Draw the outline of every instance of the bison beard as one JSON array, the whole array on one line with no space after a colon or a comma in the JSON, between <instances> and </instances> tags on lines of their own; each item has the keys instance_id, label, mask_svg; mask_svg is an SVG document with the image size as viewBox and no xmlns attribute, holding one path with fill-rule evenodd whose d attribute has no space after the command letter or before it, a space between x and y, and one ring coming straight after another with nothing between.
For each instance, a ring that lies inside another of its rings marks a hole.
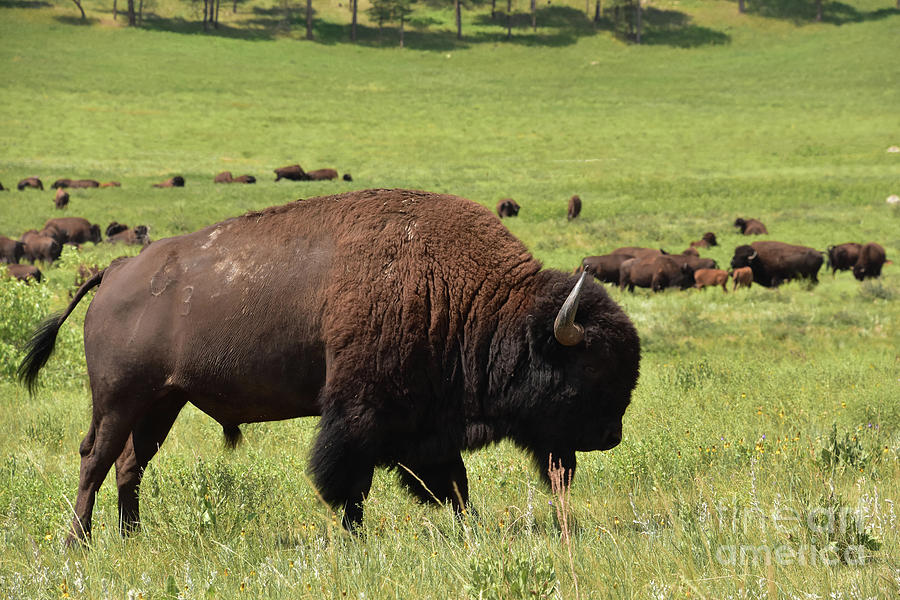
<instances>
[{"instance_id":1,"label":"bison beard","mask_svg":"<svg viewBox=\"0 0 900 600\"><path fill-rule=\"evenodd\" d=\"M446 501L461 511L468 501L467 475L460 453L508 438L531 453L546 482L548 458L574 472L576 451L609 450L622 439L622 419L638 377L639 339L629 319L595 282L544 269L486 208L458 197L403 190L368 190L292 203L231 219L191 234L155 242L137 256L118 260L83 284L63 314L49 317L34 335L18 374L31 390L50 355L60 326L88 291L99 286L85 317L85 355L92 388L93 418L81 448L81 474L70 541L89 535L95 494L113 463L116 467L121 527L124 533L139 526L138 489L143 472L187 401L220 422L229 440L236 441L241 423L321 415L318 435L311 453L310 470L321 497L344 512L343 523L349 530L358 527L376 466L394 467L412 494L425 501Z\"/></svg>"}]
</instances>

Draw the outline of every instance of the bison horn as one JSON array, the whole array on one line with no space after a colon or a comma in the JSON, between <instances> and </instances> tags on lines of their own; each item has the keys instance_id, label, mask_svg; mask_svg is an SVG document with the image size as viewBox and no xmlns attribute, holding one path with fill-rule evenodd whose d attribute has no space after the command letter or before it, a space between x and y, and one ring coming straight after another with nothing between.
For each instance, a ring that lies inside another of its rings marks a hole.
<instances>
[{"instance_id":1,"label":"bison horn","mask_svg":"<svg viewBox=\"0 0 900 600\"><path fill-rule=\"evenodd\" d=\"M758 257L758 252L754 251L753 254L748 257L747 261L753 260Z\"/></svg>"},{"instance_id":2,"label":"bison horn","mask_svg":"<svg viewBox=\"0 0 900 600\"><path fill-rule=\"evenodd\" d=\"M554 334L558 342L565 346L574 346L581 342L584 338L584 331L583 327L575 322L575 318L581 293L587 273L583 272L573 289L570 293L556 317L554 324Z\"/></svg>"}]
</instances>

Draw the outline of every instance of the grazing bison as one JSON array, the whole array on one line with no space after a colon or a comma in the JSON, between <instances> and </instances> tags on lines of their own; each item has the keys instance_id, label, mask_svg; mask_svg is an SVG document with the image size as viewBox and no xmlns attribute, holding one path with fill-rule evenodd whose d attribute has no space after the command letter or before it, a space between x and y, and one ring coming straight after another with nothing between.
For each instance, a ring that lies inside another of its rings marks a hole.
<instances>
[{"instance_id":1,"label":"grazing bison","mask_svg":"<svg viewBox=\"0 0 900 600\"><path fill-rule=\"evenodd\" d=\"M62 217L48 220L45 224L44 230L55 230L59 232L57 239L61 244L79 245L88 242L98 243L102 240L101 231L99 225L92 224L86 219L79 217Z\"/></svg>"},{"instance_id":2,"label":"grazing bison","mask_svg":"<svg viewBox=\"0 0 900 600\"><path fill-rule=\"evenodd\" d=\"M406 190L366 190L287 204L234 218L187 235L156 241L135 257L117 259L80 288L64 313L48 318L35 332L18 374L33 392L39 371L50 356L59 327L90 289L99 286L84 319L85 358L92 388L93 417L81 447L81 471L70 540L89 535L94 498L110 467L116 465L121 529L125 532L139 525L138 488L143 471L188 401L219 422L229 443L237 443L243 423L322 415L310 462L311 475L321 497L344 512L343 525L351 530L360 525L375 466L396 466L401 481L422 501L447 501L460 512L468 501L467 475L460 452L508 439L530 452L546 483L548 463L574 473L577 451L609 450L621 442L623 417L638 377L639 339L629 319L598 284L557 271L543 270L525 247L482 206L459 197Z\"/></svg>"},{"instance_id":3,"label":"grazing bison","mask_svg":"<svg viewBox=\"0 0 900 600\"><path fill-rule=\"evenodd\" d=\"M730 275L731 275L733 282L733 291L740 287L745 287L749 288L752 287L753 277L753 270L749 267L741 267L733 270Z\"/></svg>"},{"instance_id":4,"label":"grazing bison","mask_svg":"<svg viewBox=\"0 0 900 600\"><path fill-rule=\"evenodd\" d=\"M702 289L709 286L722 286L723 292L727 292L727 283L729 276L728 272L720 269L709 269L703 268L694 270L695 288Z\"/></svg>"},{"instance_id":5,"label":"grazing bison","mask_svg":"<svg viewBox=\"0 0 900 600\"><path fill-rule=\"evenodd\" d=\"M148 233L148 228L144 225L139 225L132 229L125 229L108 236L106 241L110 243L123 243L127 245L138 245L145 246L151 243Z\"/></svg>"},{"instance_id":6,"label":"grazing bison","mask_svg":"<svg viewBox=\"0 0 900 600\"><path fill-rule=\"evenodd\" d=\"M6 267L7 274L11 277L18 280L27 282L28 280L32 279L37 282L42 281L42 272L36 267L32 265L8 264Z\"/></svg>"},{"instance_id":7,"label":"grazing bison","mask_svg":"<svg viewBox=\"0 0 900 600\"><path fill-rule=\"evenodd\" d=\"M42 191L44 190L43 183L39 178L35 177L28 177L18 182L17 187L18 191L22 191L26 188L31 188L38 189Z\"/></svg>"},{"instance_id":8,"label":"grazing bison","mask_svg":"<svg viewBox=\"0 0 900 600\"><path fill-rule=\"evenodd\" d=\"M578 195L573 195L569 200L567 214L567 219L570 220L574 219L578 217L581 211L582 207L582 201Z\"/></svg>"},{"instance_id":9,"label":"grazing bison","mask_svg":"<svg viewBox=\"0 0 900 600\"><path fill-rule=\"evenodd\" d=\"M1 184L3 183L0 183L0 191L10 191Z\"/></svg>"},{"instance_id":10,"label":"grazing bison","mask_svg":"<svg viewBox=\"0 0 900 600\"><path fill-rule=\"evenodd\" d=\"M812 248L773 241L764 241L736 247L731 263L732 268L748 267L752 269L754 282L767 287L776 287L785 281L800 278L810 279L813 284L818 284L817 274L824 260L822 253Z\"/></svg>"},{"instance_id":11,"label":"grazing bison","mask_svg":"<svg viewBox=\"0 0 900 600\"><path fill-rule=\"evenodd\" d=\"M155 184L151 187L159 188L163 188L184 187L185 183L185 179L181 175L177 175L169 179L160 183Z\"/></svg>"},{"instance_id":12,"label":"grazing bison","mask_svg":"<svg viewBox=\"0 0 900 600\"><path fill-rule=\"evenodd\" d=\"M24 249L23 258L33 264L38 260L45 262L50 265L61 256L62 249L62 245L51 233L56 234L56 232L29 230L23 234L21 241Z\"/></svg>"},{"instance_id":13,"label":"grazing bison","mask_svg":"<svg viewBox=\"0 0 900 600\"><path fill-rule=\"evenodd\" d=\"M518 215L520 208L516 201L510 198L506 198L499 201L496 208L497 213L500 218L509 217L514 217Z\"/></svg>"},{"instance_id":14,"label":"grazing bison","mask_svg":"<svg viewBox=\"0 0 900 600\"><path fill-rule=\"evenodd\" d=\"M353 179L350 173L344 173L342 179L346 182L351 182L354 180Z\"/></svg>"},{"instance_id":15,"label":"grazing bison","mask_svg":"<svg viewBox=\"0 0 900 600\"><path fill-rule=\"evenodd\" d=\"M741 233L744 235L761 235L769 233L764 224L760 221L756 219L749 219L737 218L734 223L734 226L740 228Z\"/></svg>"},{"instance_id":16,"label":"grazing bison","mask_svg":"<svg viewBox=\"0 0 900 600\"><path fill-rule=\"evenodd\" d=\"M713 232L707 232L702 236L701 240L693 241L690 243L690 247L695 248L706 248L718 245L716 237Z\"/></svg>"},{"instance_id":17,"label":"grazing bison","mask_svg":"<svg viewBox=\"0 0 900 600\"><path fill-rule=\"evenodd\" d=\"M310 171L306 173L306 180L312 181L331 180L337 179L339 173L334 169L327 168L325 169L321 169Z\"/></svg>"},{"instance_id":18,"label":"grazing bison","mask_svg":"<svg viewBox=\"0 0 900 600\"><path fill-rule=\"evenodd\" d=\"M5 236L0 236L0 262L5 263L18 263L23 256L25 251L23 243Z\"/></svg>"},{"instance_id":19,"label":"grazing bison","mask_svg":"<svg viewBox=\"0 0 900 600\"><path fill-rule=\"evenodd\" d=\"M621 289L628 288L628 292L633 292L635 287L650 288L655 293L669 287L684 289L694 286L694 269L685 259L686 257L667 255L647 255L647 256L626 260L620 267L620 278L619 285Z\"/></svg>"},{"instance_id":20,"label":"grazing bison","mask_svg":"<svg viewBox=\"0 0 900 600\"><path fill-rule=\"evenodd\" d=\"M101 183L99 187L103 188L112 187L121 187L121 183L117 181L111 181L107 182Z\"/></svg>"},{"instance_id":21,"label":"grazing bison","mask_svg":"<svg viewBox=\"0 0 900 600\"><path fill-rule=\"evenodd\" d=\"M880 244L874 243L867 243L861 247L858 258L853 267L853 273L855 278L861 281L867 278L875 278L880 277L883 265L886 261L886 254L884 249Z\"/></svg>"},{"instance_id":22,"label":"grazing bison","mask_svg":"<svg viewBox=\"0 0 900 600\"><path fill-rule=\"evenodd\" d=\"M610 254L595 256L585 257L579 270L586 271L599 281L609 283L618 284L620 279L620 268L623 262L631 258L622 254Z\"/></svg>"},{"instance_id":23,"label":"grazing bison","mask_svg":"<svg viewBox=\"0 0 900 600\"><path fill-rule=\"evenodd\" d=\"M862 244L850 242L837 245L828 246L826 253L827 260L826 265L826 269L831 268L833 277L838 270L851 270L858 260L860 251Z\"/></svg>"},{"instance_id":24,"label":"grazing bison","mask_svg":"<svg viewBox=\"0 0 900 600\"><path fill-rule=\"evenodd\" d=\"M274 170L276 177L276 182L282 179L286 179L296 181L306 180L306 174L299 164L287 166L278 168Z\"/></svg>"},{"instance_id":25,"label":"grazing bison","mask_svg":"<svg viewBox=\"0 0 900 600\"><path fill-rule=\"evenodd\" d=\"M54 202L57 209L62 209L66 208L69 203L70 197L68 193L62 188L58 188L54 198Z\"/></svg>"}]
</instances>

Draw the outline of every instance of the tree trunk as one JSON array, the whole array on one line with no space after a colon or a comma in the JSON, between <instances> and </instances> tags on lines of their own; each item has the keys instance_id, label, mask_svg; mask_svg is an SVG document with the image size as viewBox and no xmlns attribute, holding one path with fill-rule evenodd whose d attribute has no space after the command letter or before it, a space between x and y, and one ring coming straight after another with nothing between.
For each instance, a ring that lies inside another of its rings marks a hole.
<instances>
[{"instance_id":1,"label":"tree trunk","mask_svg":"<svg viewBox=\"0 0 900 600\"><path fill-rule=\"evenodd\" d=\"M636 43L641 45L642 21L642 13L641 0L636 0Z\"/></svg>"},{"instance_id":2,"label":"tree trunk","mask_svg":"<svg viewBox=\"0 0 900 600\"><path fill-rule=\"evenodd\" d=\"M128 25L132 27L136 25L135 19L135 15L134 0L128 0Z\"/></svg>"},{"instance_id":3,"label":"tree trunk","mask_svg":"<svg viewBox=\"0 0 900 600\"><path fill-rule=\"evenodd\" d=\"M739 12L741 14L745 13L745 0L739 0L738 4Z\"/></svg>"},{"instance_id":4,"label":"tree trunk","mask_svg":"<svg viewBox=\"0 0 900 600\"><path fill-rule=\"evenodd\" d=\"M602 11L602 0L596 0L595 11L593 22L595 26L599 23L601 17Z\"/></svg>"},{"instance_id":5,"label":"tree trunk","mask_svg":"<svg viewBox=\"0 0 900 600\"><path fill-rule=\"evenodd\" d=\"M352 4L352 10L351 33L351 41L355 42L357 38L357 22L358 4L358 0L351 0Z\"/></svg>"},{"instance_id":6,"label":"tree trunk","mask_svg":"<svg viewBox=\"0 0 900 600\"><path fill-rule=\"evenodd\" d=\"M400 47L403 48L404 46L404 28L405 16L401 14L400 21Z\"/></svg>"},{"instance_id":7,"label":"tree trunk","mask_svg":"<svg viewBox=\"0 0 900 600\"><path fill-rule=\"evenodd\" d=\"M117 0L113 0L113 16L115 22L117 19Z\"/></svg>"},{"instance_id":8,"label":"tree trunk","mask_svg":"<svg viewBox=\"0 0 900 600\"><path fill-rule=\"evenodd\" d=\"M306 40L313 40L312 21L312 0L307 0L306 13Z\"/></svg>"},{"instance_id":9,"label":"tree trunk","mask_svg":"<svg viewBox=\"0 0 900 600\"><path fill-rule=\"evenodd\" d=\"M590 0L586 0L585 11L586 18L590 18Z\"/></svg>"},{"instance_id":10,"label":"tree trunk","mask_svg":"<svg viewBox=\"0 0 900 600\"><path fill-rule=\"evenodd\" d=\"M237 10L237 0L233 0L233 14L235 14Z\"/></svg>"},{"instance_id":11,"label":"tree trunk","mask_svg":"<svg viewBox=\"0 0 900 600\"><path fill-rule=\"evenodd\" d=\"M80 11L82 20L86 20L86 16L80 0L73 0L73 3L77 6Z\"/></svg>"},{"instance_id":12,"label":"tree trunk","mask_svg":"<svg viewBox=\"0 0 900 600\"><path fill-rule=\"evenodd\" d=\"M457 32L457 39L460 40L462 39L461 12L461 4L460 0L454 0L455 7L455 16Z\"/></svg>"},{"instance_id":13,"label":"tree trunk","mask_svg":"<svg viewBox=\"0 0 900 600\"><path fill-rule=\"evenodd\" d=\"M821 22L822 20L823 13L822 6L822 0L816 0L816 22Z\"/></svg>"},{"instance_id":14,"label":"tree trunk","mask_svg":"<svg viewBox=\"0 0 900 600\"><path fill-rule=\"evenodd\" d=\"M537 33L536 32L536 0L531 0L531 16L533 32Z\"/></svg>"},{"instance_id":15,"label":"tree trunk","mask_svg":"<svg viewBox=\"0 0 900 600\"><path fill-rule=\"evenodd\" d=\"M215 9L214 26L217 30L218 28L218 20L219 14L220 0L215 0Z\"/></svg>"},{"instance_id":16,"label":"tree trunk","mask_svg":"<svg viewBox=\"0 0 900 600\"><path fill-rule=\"evenodd\" d=\"M496 14L496 0L490 0L492 1L491 6L491 18L492 22L495 18ZM897 1L900 2L900 0Z\"/></svg>"},{"instance_id":17,"label":"tree trunk","mask_svg":"<svg viewBox=\"0 0 900 600\"><path fill-rule=\"evenodd\" d=\"M142 26L143 20L143 1L145 0L139 0L139 4L137 21L139 26Z\"/></svg>"},{"instance_id":18,"label":"tree trunk","mask_svg":"<svg viewBox=\"0 0 900 600\"><path fill-rule=\"evenodd\" d=\"M506 39L511 39L511 0L507 0L507 34Z\"/></svg>"}]
</instances>

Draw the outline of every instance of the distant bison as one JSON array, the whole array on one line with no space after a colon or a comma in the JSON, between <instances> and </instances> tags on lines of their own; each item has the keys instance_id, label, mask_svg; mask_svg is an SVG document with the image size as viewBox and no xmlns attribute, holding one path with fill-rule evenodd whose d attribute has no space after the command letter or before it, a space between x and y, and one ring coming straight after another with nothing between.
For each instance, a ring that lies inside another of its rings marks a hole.
<instances>
[{"instance_id":1,"label":"distant bison","mask_svg":"<svg viewBox=\"0 0 900 600\"><path fill-rule=\"evenodd\" d=\"M181 175L177 175L169 179L160 183L155 184L151 187L159 188L163 188L184 187L185 183L185 179Z\"/></svg>"},{"instance_id":2,"label":"distant bison","mask_svg":"<svg viewBox=\"0 0 900 600\"><path fill-rule=\"evenodd\" d=\"M27 188L31 188L38 189L42 191L45 189L42 182L39 178L35 177L28 177L18 182L17 187L18 191L22 191Z\"/></svg>"},{"instance_id":3,"label":"distant bison","mask_svg":"<svg viewBox=\"0 0 900 600\"><path fill-rule=\"evenodd\" d=\"M610 254L626 256L630 258L637 258L651 256L665 255L667 253L660 249L647 248L641 247L621 247L613 250Z\"/></svg>"},{"instance_id":4,"label":"distant bison","mask_svg":"<svg viewBox=\"0 0 900 600\"><path fill-rule=\"evenodd\" d=\"M106 241L109 243L122 243L128 245L138 245L145 246L151 243L148 233L148 228L144 225L140 225L133 228L118 231L108 236Z\"/></svg>"},{"instance_id":5,"label":"distant bison","mask_svg":"<svg viewBox=\"0 0 900 600\"><path fill-rule=\"evenodd\" d=\"M706 248L718 245L716 237L713 232L707 232L702 236L701 240L691 242L689 247L696 248Z\"/></svg>"},{"instance_id":6,"label":"distant bison","mask_svg":"<svg viewBox=\"0 0 900 600\"><path fill-rule=\"evenodd\" d=\"M354 180L353 179L350 173L344 173L342 179L346 182L351 182Z\"/></svg>"},{"instance_id":7,"label":"distant bison","mask_svg":"<svg viewBox=\"0 0 900 600\"><path fill-rule=\"evenodd\" d=\"M252 184L256 184L256 179L254 176L247 174L233 178L233 183Z\"/></svg>"},{"instance_id":8,"label":"distant bison","mask_svg":"<svg viewBox=\"0 0 900 600\"><path fill-rule=\"evenodd\" d=\"M117 181L110 181L99 184L101 188L114 187L121 187L121 183Z\"/></svg>"},{"instance_id":9,"label":"distant bison","mask_svg":"<svg viewBox=\"0 0 900 600\"><path fill-rule=\"evenodd\" d=\"M694 286L694 268L686 261L684 257L668 255L648 255L642 258L635 258L627 260L620 265L620 276L619 287L633 293L635 286L652 289L655 293L669 287L685 289Z\"/></svg>"},{"instance_id":10,"label":"distant bison","mask_svg":"<svg viewBox=\"0 0 900 600\"><path fill-rule=\"evenodd\" d=\"M728 272L720 269L698 269L694 270L695 288L702 289L709 286L722 286L723 292L727 292L727 283L729 276Z\"/></svg>"},{"instance_id":11,"label":"distant bison","mask_svg":"<svg viewBox=\"0 0 900 600\"><path fill-rule=\"evenodd\" d=\"M218 174L214 179L214 183L240 183L251 184L256 183L256 178L251 175L244 175L237 177L233 177L231 171L225 171Z\"/></svg>"},{"instance_id":12,"label":"distant bison","mask_svg":"<svg viewBox=\"0 0 900 600\"><path fill-rule=\"evenodd\" d=\"M499 201L496 208L497 213L500 218L510 217L514 217L518 215L520 208L516 201L510 198L506 198Z\"/></svg>"},{"instance_id":13,"label":"distant bison","mask_svg":"<svg viewBox=\"0 0 900 600\"><path fill-rule=\"evenodd\" d=\"M319 169L307 172L306 175L306 180L314 181L331 180L337 179L339 173L334 169L327 168L325 169Z\"/></svg>"},{"instance_id":14,"label":"distant bison","mask_svg":"<svg viewBox=\"0 0 900 600\"><path fill-rule=\"evenodd\" d=\"M108 237L129 229L126 224L122 224L115 221L112 221L107 227L104 234Z\"/></svg>"},{"instance_id":15,"label":"distant bison","mask_svg":"<svg viewBox=\"0 0 900 600\"><path fill-rule=\"evenodd\" d=\"M0 191L10 191L1 184L3 183L0 183Z\"/></svg>"},{"instance_id":16,"label":"distant bison","mask_svg":"<svg viewBox=\"0 0 900 600\"><path fill-rule=\"evenodd\" d=\"M58 188L54 198L55 207L58 209L66 208L69 203L70 197L68 193L62 188Z\"/></svg>"},{"instance_id":17,"label":"distant bison","mask_svg":"<svg viewBox=\"0 0 900 600\"><path fill-rule=\"evenodd\" d=\"M841 244L829 246L826 251L827 262L826 269L831 268L833 277L838 270L842 271L851 270L858 260L860 251L862 244L853 242L850 242Z\"/></svg>"},{"instance_id":18,"label":"distant bison","mask_svg":"<svg viewBox=\"0 0 900 600\"><path fill-rule=\"evenodd\" d=\"M50 231L55 230L60 233L55 237L62 244L78 245L88 242L99 243L102 239L99 225L92 224L86 219L79 217L61 217L48 220L45 224L44 229Z\"/></svg>"},{"instance_id":19,"label":"distant bison","mask_svg":"<svg viewBox=\"0 0 900 600\"><path fill-rule=\"evenodd\" d=\"M740 287L752 287L753 277L753 270L749 267L735 268L731 273L731 275L733 282L733 291Z\"/></svg>"},{"instance_id":20,"label":"distant bison","mask_svg":"<svg viewBox=\"0 0 900 600\"><path fill-rule=\"evenodd\" d=\"M50 357L60 327L90 289L98 287L84 318L84 353L92 390L93 416L80 450L81 469L70 542L90 536L95 495L115 463L120 527L124 533L139 526L138 495L141 477L184 406L190 402L221 424L228 442L236 444L243 423L320 415L309 467L319 496L343 514L343 525L352 530L360 525L376 466L393 467L407 489L422 501L446 502L461 512L468 503L467 474L461 453L508 439L530 454L547 484L551 465L569 483L576 467L576 452L613 449L622 439L622 420L638 378L641 342L625 312L591 279L543 269L524 246L481 205L458 197L405 190L367 190L288 204L230 219L194 233L156 241L137 256L117 259L80 288L64 313L44 320L29 343L18 376L33 392L39 371Z\"/></svg>"},{"instance_id":21,"label":"distant bison","mask_svg":"<svg viewBox=\"0 0 900 600\"><path fill-rule=\"evenodd\" d=\"M0 262L5 263L18 263L24 254L24 245L21 241L15 240L5 236L0 236Z\"/></svg>"},{"instance_id":22,"label":"distant bison","mask_svg":"<svg viewBox=\"0 0 900 600\"><path fill-rule=\"evenodd\" d=\"M734 226L739 228L741 233L744 235L761 235L769 233L767 229L763 223L756 219L749 219L737 218L734 223Z\"/></svg>"},{"instance_id":23,"label":"distant bison","mask_svg":"<svg viewBox=\"0 0 900 600\"><path fill-rule=\"evenodd\" d=\"M42 273L38 268L32 265L8 264L6 267L7 274L11 277L21 281L33 280L39 283L42 279Z\"/></svg>"},{"instance_id":24,"label":"distant bison","mask_svg":"<svg viewBox=\"0 0 900 600\"><path fill-rule=\"evenodd\" d=\"M581 269L590 273L593 277L602 282L609 283L618 284L620 279L620 267L623 262L631 258L622 254L615 255L610 253L609 255L590 256L583 259Z\"/></svg>"},{"instance_id":25,"label":"distant bison","mask_svg":"<svg viewBox=\"0 0 900 600\"><path fill-rule=\"evenodd\" d=\"M582 207L582 201L578 195L573 195L569 200L567 214L567 219L570 220L574 219L578 217L581 211Z\"/></svg>"},{"instance_id":26,"label":"distant bison","mask_svg":"<svg viewBox=\"0 0 900 600\"><path fill-rule=\"evenodd\" d=\"M99 181L86 179L78 180L67 179L57 179L51 186L51 188L59 189L70 188L97 188L102 186Z\"/></svg>"},{"instance_id":27,"label":"distant bison","mask_svg":"<svg viewBox=\"0 0 900 600\"><path fill-rule=\"evenodd\" d=\"M276 182L282 179L286 179L296 181L301 181L306 179L306 174L299 164L287 166L278 168L274 170L276 177Z\"/></svg>"},{"instance_id":28,"label":"distant bison","mask_svg":"<svg viewBox=\"0 0 900 600\"><path fill-rule=\"evenodd\" d=\"M681 255L688 256L692 256L698 258L700 257L699 251L696 249L697 248L693 246L688 248L681 252Z\"/></svg>"},{"instance_id":29,"label":"distant bison","mask_svg":"<svg viewBox=\"0 0 900 600\"><path fill-rule=\"evenodd\" d=\"M854 276L857 280L862 281L867 278L878 278L881 274L882 268L886 261L886 254L884 249L880 244L874 243L867 243L861 247L858 258L853 267L853 272Z\"/></svg>"},{"instance_id":30,"label":"distant bison","mask_svg":"<svg viewBox=\"0 0 900 600\"><path fill-rule=\"evenodd\" d=\"M786 281L799 278L808 279L814 284L818 283L817 274L824 260L822 253L812 248L773 241L764 241L736 247L731 263L731 268L750 267L753 272L753 281L767 287L776 287Z\"/></svg>"},{"instance_id":31,"label":"distant bison","mask_svg":"<svg viewBox=\"0 0 900 600\"><path fill-rule=\"evenodd\" d=\"M39 260L45 262L50 265L60 257L62 250L62 244L53 236L59 234L56 230L49 232L45 231L39 232L35 230L29 230L23 234L21 242L24 250L22 258L33 264Z\"/></svg>"}]
</instances>

